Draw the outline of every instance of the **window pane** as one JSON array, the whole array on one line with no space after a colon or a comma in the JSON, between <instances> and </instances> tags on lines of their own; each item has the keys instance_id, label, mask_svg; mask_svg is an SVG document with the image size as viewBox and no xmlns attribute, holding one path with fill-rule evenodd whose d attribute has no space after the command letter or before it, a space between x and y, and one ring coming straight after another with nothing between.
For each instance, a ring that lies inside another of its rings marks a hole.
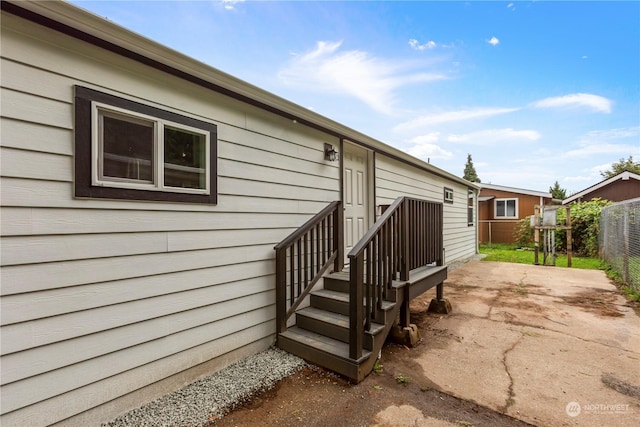
<instances>
[{"instance_id":1,"label":"window pane","mask_svg":"<svg viewBox=\"0 0 640 427\"><path fill-rule=\"evenodd\" d=\"M499 217L504 217L505 215L505 202L503 201L496 201L496 216Z\"/></svg>"},{"instance_id":2,"label":"window pane","mask_svg":"<svg viewBox=\"0 0 640 427\"><path fill-rule=\"evenodd\" d=\"M206 189L206 139L205 135L165 126L164 135L164 185L170 187Z\"/></svg>"},{"instance_id":3,"label":"window pane","mask_svg":"<svg viewBox=\"0 0 640 427\"><path fill-rule=\"evenodd\" d=\"M102 169L101 178L108 177L139 181L152 182L153 172L152 160L153 154L153 123L134 119L130 119L125 116L114 116L101 114L102 134Z\"/></svg>"},{"instance_id":4,"label":"window pane","mask_svg":"<svg viewBox=\"0 0 640 427\"><path fill-rule=\"evenodd\" d=\"M507 216L511 217L515 217L516 215L516 201L514 200L508 200L506 201L507 205Z\"/></svg>"}]
</instances>

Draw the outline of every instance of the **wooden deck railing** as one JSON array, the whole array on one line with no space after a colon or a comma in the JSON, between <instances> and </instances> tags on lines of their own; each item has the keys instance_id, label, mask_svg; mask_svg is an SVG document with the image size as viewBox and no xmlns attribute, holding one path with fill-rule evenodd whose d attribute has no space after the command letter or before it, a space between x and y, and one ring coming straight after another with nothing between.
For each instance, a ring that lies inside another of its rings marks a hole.
<instances>
[{"instance_id":1,"label":"wooden deck railing","mask_svg":"<svg viewBox=\"0 0 640 427\"><path fill-rule=\"evenodd\" d=\"M431 264L442 265L443 230L442 203L400 197L384 212L374 225L353 248L348 255L350 264L350 358L358 359L362 356L364 331L370 330L372 321L383 300L387 297L394 280L409 281L409 272L414 269Z\"/></svg>"},{"instance_id":2,"label":"wooden deck railing","mask_svg":"<svg viewBox=\"0 0 640 427\"><path fill-rule=\"evenodd\" d=\"M281 242L275 246L276 254L276 320L278 333L284 332L287 327L287 321L320 278L333 263L334 271L341 271L344 265L343 236L343 211L341 202L334 201Z\"/></svg>"}]
</instances>

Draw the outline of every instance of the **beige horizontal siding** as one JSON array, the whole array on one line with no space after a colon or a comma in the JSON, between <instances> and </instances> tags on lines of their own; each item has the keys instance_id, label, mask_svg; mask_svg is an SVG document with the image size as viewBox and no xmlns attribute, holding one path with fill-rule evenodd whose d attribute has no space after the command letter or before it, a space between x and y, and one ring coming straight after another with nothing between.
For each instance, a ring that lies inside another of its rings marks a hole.
<instances>
[{"instance_id":1,"label":"beige horizontal siding","mask_svg":"<svg viewBox=\"0 0 640 427\"><path fill-rule=\"evenodd\" d=\"M238 316L234 323L230 322L232 328L229 334L194 348L178 353L91 384L86 385L29 406L0 416L0 425L20 427L27 425L40 426L59 421L119 398L155 383L186 371L210 360L214 360L218 357L261 339L255 337L270 337L275 329L275 320L270 320L252 325L253 320L247 316ZM106 411L101 419L107 421L113 417L113 412ZM218 369L223 365L209 364L209 370ZM183 379L184 384L197 377L191 375ZM90 424L98 424L100 419L91 419ZM151 395L158 397L157 393L152 390ZM264 345L268 345L269 340L263 340Z\"/></svg>"},{"instance_id":2,"label":"beige horizontal siding","mask_svg":"<svg viewBox=\"0 0 640 427\"><path fill-rule=\"evenodd\" d=\"M70 182L33 180L5 177L0 192L0 205L7 207L40 207L86 209L105 209L158 211L170 209L174 211L210 212L214 209L219 212L241 212L246 208L239 208L229 209L229 201L234 200L234 205L239 206L242 202L242 196L259 198L263 202L260 211L264 214L268 201L272 201L272 209L281 210L288 200L298 202L305 209L311 209L315 213L315 204L319 203L325 205L339 198L339 193L320 189L300 186L295 183L272 183L236 178L219 177L219 187L233 193L227 194L220 191L218 197L219 201L216 207L184 204L167 204L149 203L143 204L133 201L124 201L112 202L105 200L69 199L73 194L73 186ZM244 199L246 203L261 204L248 199ZM300 213L311 213L301 209Z\"/></svg>"},{"instance_id":3,"label":"beige horizontal siding","mask_svg":"<svg viewBox=\"0 0 640 427\"><path fill-rule=\"evenodd\" d=\"M83 209L29 208L7 208L3 210L2 235L17 235L100 233L140 232L157 231L184 231L222 229L285 228L297 227L310 217L310 214L282 213L277 215L253 213L227 212L212 213L206 212L182 212L178 214L174 211L157 211L98 209L90 213Z\"/></svg>"},{"instance_id":4,"label":"beige horizontal siding","mask_svg":"<svg viewBox=\"0 0 640 427\"><path fill-rule=\"evenodd\" d=\"M249 323L253 325L275 317L275 311L271 303L273 292L260 294L258 299L252 296L244 298L244 304L238 303L234 310L229 309L221 312L225 317L209 323L184 330L179 333L167 334L157 339L126 348L126 357L117 352L107 353L85 361L2 386L2 402L3 412L9 412L110 377L169 356L198 346L238 331L239 325ZM68 351L72 353L74 347L72 341L68 346ZM150 326L155 322L150 322Z\"/></svg>"},{"instance_id":5,"label":"beige horizontal siding","mask_svg":"<svg viewBox=\"0 0 640 427\"><path fill-rule=\"evenodd\" d=\"M198 269L221 265L237 264L272 259L273 245L256 245L249 246L153 254L136 255L104 258L13 266L4 267L1 272L3 285L2 296L19 293L96 283L139 277L151 276Z\"/></svg>"},{"instance_id":6,"label":"beige horizontal siding","mask_svg":"<svg viewBox=\"0 0 640 427\"><path fill-rule=\"evenodd\" d=\"M0 122L0 133L2 140L2 146L17 149L71 156L73 155L73 147L70 143L73 137L72 129L63 129L1 117ZM6 73L5 69L2 73Z\"/></svg>"},{"instance_id":7,"label":"beige horizontal siding","mask_svg":"<svg viewBox=\"0 0 640 427\"><path fill-rule=\"evenodd\" d=\"M246 347L256 352L273 342L275 309L274 245L341 194L339 164L324 161L323 143L340 144L334 137L168 75L7 14L2 14L1 169L2 239L0 249L2 292L0 337L2 345L1 425L45 425L78 416L82 412L102 414L95 424L115 416L109 402L123 402L137 393L150 398L168 390L151 385L185 383L203 374L203 365L211 372L241 356ZM80 85L218 125L218 205L74 199L74 85Z\"/></svg>"},{"instance_id":8,"label":"beige horizontal siding","mask_svg":"<svg viewBox=\"0 0 640 427\"><path fill-rule=\"evenodd\" d=\"M246 263L207 268L159 275L155 277L130 278L116 281L84 285L78 288L74 287L60 288L38 291L35 295L17 294L2 297L2 323L7 325L119 304L160 296L192 291L207 288L209 292L214 292L210 287L245 280L248 287L251 278L263 283L268 281L274 273L273 261L255 261ZM15 344L11 344L10 348L17 348Z\"/></svg>"},{"instance_id":9,"label":"beige horizontal siding","mask_svg":"<svg viewBox=\"0 0 640 427\"><path fill-rule=\"evenodd\" d=\"M467 226L468 188L462 185L428 173L384 156L376 156L376 205L389 204L398 197L404 195L439 202L443 202L444 196L444 187L454 189L454 203L443 203L443 237L445 253L445 262L449 263L459 259L463 259L475 254L475 240L476 226Z\"/></svg>"},{"instance_id":10,"label":"beige horizontal siding","mask_svg":"<svg viewBox=\"0 0 640 427\"><path fill-rule=\"evenodd\" d=\"M0 244L4 249L1 261L3 266L61 261L66 261L168 252L235 247L259 244L274 245L281 239L283 233L292 232L294 228L285 229L207 230L203 231L128 233L28 236L7 237L0 239ZM62 246L65 250L61 251Z\"/></svg>"}]
</instances>

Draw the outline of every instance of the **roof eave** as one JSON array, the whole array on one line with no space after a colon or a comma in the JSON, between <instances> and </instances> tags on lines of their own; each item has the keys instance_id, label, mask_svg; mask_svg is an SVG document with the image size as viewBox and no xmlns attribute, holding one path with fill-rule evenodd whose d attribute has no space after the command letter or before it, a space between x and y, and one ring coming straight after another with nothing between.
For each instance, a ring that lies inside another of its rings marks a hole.
<instances>
[{"instance_id":1,"label":"roof eave","mask_svg":"<svg viewBox=\"0 0 640 427\"><path fill-rule=\"evenodd\" d=\"M140 35L81 8L61 0L41 2L21 1L14 4L9 1L2 1L3 9L16 8L26 10L59 23L70 28L97 38L113 45L117 46L218 87L229 93L235 94L240 98L245 98L263 106L271 111L309 126L323 130L335 136L361 144L399 160L471 188L479 190L479 186L412 156L402 151L353 129L230 75Z\"/></svg>"},{"instance_id":2,"label":"roof eave","mask_svg":"<svg viewBox=\"0 0 640 427\"><path fill-rule=\"evenodd\" d=\"M493 190L510 192L515 193L547 198L552 198L552 194L533 190L530 190L513 187L504 186L500 185L480 183L480 187L485 188Z\"/></svg>"},{"instance_id":3,"label":"roof eave","mask_svg":"<svg viewBox=\"0 0 640 427\"><path fill-rule=\"evenodd\" d=\"M573 202L596 190L606 186L618 180L627 180L634 179L640 181L640 175L628 171L624 171L619 174L604 180L589 187L563 200L561 204L568 204Z\"/></svg>"}]
</instances>

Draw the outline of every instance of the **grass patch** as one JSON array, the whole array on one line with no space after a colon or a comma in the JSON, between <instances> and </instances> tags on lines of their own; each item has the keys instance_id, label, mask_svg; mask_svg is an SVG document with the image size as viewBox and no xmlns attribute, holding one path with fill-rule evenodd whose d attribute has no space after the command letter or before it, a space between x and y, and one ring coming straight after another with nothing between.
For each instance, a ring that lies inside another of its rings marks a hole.
<instances>
[{"instance_id":1,"label":"grass patch","mask_svg":"<svg viewBox=\"0 0 640 427\"><path fill-rule=\"evenodd\" d=\"M626 284L624 282L620 276L611 266L597 258L581 257L574 256L572 259L572 268L598 270L604 270L607 276L624 295L636 312L640 315L640 289ZM480 245L479 252L487 256L481 260L488 261L505 262L527 264L533 264L535 259L535 254L533 248L520 248L513 244L499 244L495 243L491 245ZM559 254L556 260L556 266L561 267L567 267L567 256L564 254ZM525 294L528 291L523 286L518 286L512 290L517 293ZM630 260L630 267L636 268L634 263L640 263L640 258L636 257ZM541 264L543 257L542 252L539 253L539 261Z\"/></svg>"},{"instance_id":2,"label":"grass patch","mask_svg":"<svg viewBox=\"0 0 640 427\"><path fill-rule=\"evenodd\" d=\"M534 264L535 254L533 248L519 248L511 244L494 244L490 245L481 245L479 249L479 253L487 255L482 261L490 261L505 262L527 264ZM595 269L593 270L605 269L605 264L597 258L580 257L572 256L572 268L587 269ZM558 254L556 261L556 266L561 267L567 267L567 256L564 254ZM539 262L541 263L543 259L542 251L539 252Z\"/></svg>"},{"instance_id":3,"label":"grass patch","mask_svg":"<svg viewBox=\"0 0 640 427\"><path fill-rule=\"evenodd\" d=\"M604 269L607 276L610 280L614 282L619 289L624 293L628 300L636 303L640 303L640 295L640 290L633 287L629 285L625 284L621 276L609 264ZM640 304L636 305L636 308L640 315Z\"/></svg>"},{"instance_id":4,"label":"grass patch","mask_svg":"<svg viewBox=\"0 0 640 427\"><path fill-rule=\"evenodd\" d=\"M400 375L396 376L396 382L404 385L409 384L410 380L409 377L402 374L398 374Z\"/></svg>"}]
</instances>

